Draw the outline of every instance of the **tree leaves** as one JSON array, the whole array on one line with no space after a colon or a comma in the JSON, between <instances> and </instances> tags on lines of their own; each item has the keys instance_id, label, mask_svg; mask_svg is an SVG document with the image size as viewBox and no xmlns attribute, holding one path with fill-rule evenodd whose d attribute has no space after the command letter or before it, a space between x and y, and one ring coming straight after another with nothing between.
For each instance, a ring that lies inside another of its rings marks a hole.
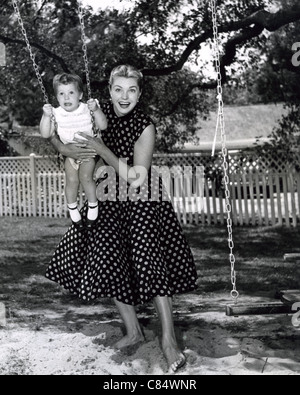
<instances>
[{"instance_id":1,"label":"tree leaves","mask_svg":"<svg viewBox=\"0 0 300 395\"><path fill-rule=\"evenodd\" d=\"M86 9L85 18L89 63L94 95L104 100L108 98L107 82L111 69L119 63L130 63L143 70L146 77L143 106L157 120L161 133L160 145L168 148L194 138L195 126L199 116L207 116L209 104L208 95L202 90L217 87L214 77L207 79L202 71L207 61L202 59L202 50L211 44L212 34L211 12L208 0L135 0L132 10L122 12L109 9L93 13L90 7ZM21 0L20 5L26 28L50 97L53 75L64 70L75 72L85 79L82 46L76 0L45 0L39 3L26 0ZM297 0L281 0L285 13L272 15L264 8L269 4L269 0L218 0L218 19L223 57L221 61L224 82L232 76L237 82L240 74L233 76L238 67L253 67L259 60L258 51L264 49L269 36L262 35L265 27L274 26L274 22L287 23L291 15L290 10L297 11ZM5 104L21 123L29 125L37 125L41 113L42 97L38 89L28 54L25 48L10 2L0 2L0 19L1 25L0 38L7 43L8 63L6 69L0 69L0 104ZM254 48L252 59L240 56L239 50ZM282 53L282 57L287 57L287 53ZM34 97L28 92L34 92Z\"/></svg>"}]
</instances>

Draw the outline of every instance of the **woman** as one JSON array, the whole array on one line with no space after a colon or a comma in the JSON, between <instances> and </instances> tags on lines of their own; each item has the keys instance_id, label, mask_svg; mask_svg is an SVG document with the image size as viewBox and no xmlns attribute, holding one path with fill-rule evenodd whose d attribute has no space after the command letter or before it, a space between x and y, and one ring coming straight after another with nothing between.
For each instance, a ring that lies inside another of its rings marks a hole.
<instances>
[{"instance_id":1,"label":"woman","mask_svg":"<svg viewBox=\"0 0 300 395\"><path fill-rule=\"evenodd\" d=\"M158 189L151 180L151 166L155 143L155 127L150 118L140 110L138 104L142 91L142 74L136 69L130 66L119 66L112 71L109 86L112 101L101 107L108 120L108 130L102 133L102 138L93 138L82 134L88 141L78 140L77 150L73 145L67 146L60 143L56 137L51 141L63 155L81 160L98 154L115 174L116 185L110 199L108 194L103 198L103 192L112 186L108 179L101 179L98 186L99 210L99 218L92 232L84 233L72 227L61 242L46 273L47 278L57 282L86 301L102 297L113 297L125 325L128 334L115 345L119 349L134 345L145 340L134 309L137 304L153 301L162 324L162 348L171 372L175 372L186 363L186 358L178 346L174 329L172 306L172 295L191 291L196 289L197 274L192 254L181 229L171 203L164 198L162 183L159 178ZM82 209L85 217L87 208ZM148 198L155 192L154 198Z\"/></svg>"}]
</instances>

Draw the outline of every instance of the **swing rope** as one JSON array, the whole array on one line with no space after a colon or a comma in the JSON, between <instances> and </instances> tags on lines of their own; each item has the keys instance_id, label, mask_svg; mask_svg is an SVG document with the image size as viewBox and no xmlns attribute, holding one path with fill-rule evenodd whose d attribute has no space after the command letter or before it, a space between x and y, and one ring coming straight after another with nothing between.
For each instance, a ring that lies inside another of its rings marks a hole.
<instances>
[{"instance_id":1,"label":"swing rope","mask_svg":"<svg viewBox=\"0 0 300 395\"><path fill-rule=\"evenodd\" d=\"M232 286L231 297L237 302L239 295L236 284L236 274L235 267L236 259L234 253L233 228L231 215L232 209L230 191L229 167L228 160L228 151L226 145L226 134L225 125L224 108L223 95L222 82L220 46L218 27L217 12L216 0L210 0L212 13L213 27L214 58L217 74L217 89L218 111L216 130L213 146L212 155L213 157L215 154L215 148L218 132L221 131L222 151L224 177L225 191L225 197L227 218L228 240L228 244L230 252L229 257L231 268L231 280Z\"/></svg>"},{"instance_id":2,"label":"swing rope","mask_svg":"<svg viewBox=\"0 0 300 395\"><path fill-rule=\"evenodd\" d=\"M88 99L92 99L92 94L90 77L89 64L87 49L87 38L85 32L84 10L81 2L79 0L78 2L78 13L80 25L81 33L82 47L84 63L85 68L86 80L87 87ZM99 131L96 126L94 112L90 110L92 123L92 128L94 136L97 137L99 133Z\"/></svg>"},{"instance_id":3,"label":"swing rope","mask_svg":"<svg viewBox=\"0 0 300 395\"><path fill-rule=\"evenodd\" d=\"M45 87L43 81L39 68L36 62L32 47L28 38L27 32L25 28L24 22L21 15L17 0L12 0L13 7L19 23L27 48L29 52L33 67L41 90L43 95L45 104L49 104L50 103L48 95ZM78 13L81 31L81 36L83 44L82 46L85 69L87 87L88 95L88 99L92 98L91 84L90 79L89 64L88 60L85 30L84 15L84 10L79 0L78 5ZM93 111L90 111L91 115L92 127L93 133L96 137L98 135L98 131L96 127L95 119ZM51 118L57 133L57 124L53 111Z\"/></svg>"},{"instance_id":4,"label":"swing rope","mask_svg":"<svg viewBox=\"0 0 300 395\"><path fill-rule=\"evenodd\" d=\"M229 175L228 152L226 145L226 137L224 111L221 65L219 48L220 46L218 29L217 12L216 0L210 0L213 24L213 36L215 63L217 74L217 89L218 111L216 131L213 146L212 155L215 156L215 148L218 131L221 131L222 150L226 205L228 237L228 244L230 252L229 257L231 268L231 280L232 286L231 297L237 302L239 295L236 285L236 276L235 265L236 261L234 252L233 229L231 215L232 209L229 184L230 185ZM49 104L49 98L47 94L39 68L36 62L20 12L17 2L17 0L11 0L23 35L27 46L36 76L46 104ZM78 12L81 31L82 46L85 69L88 98L91 99L92 97L88 57L85 31L84 12L82 4L78 0ZM97 135L94 114L91 110L91 116L94 134ZM54 114L52 114L52 119L57 131L57 125Z\"/></svg>"},{"instance_id":5,"label":"swing rope","mask_svg":"<svg viewBox=\"0 0 300 395\"><path fill-rule=\"evenodd\" d=\"M45 87L43 81L39 68L35 60L35 56L34 54L30 43L28 37L20 11L18 4L16 0L12 0L13 7L18 20L19 25L22 33L30 56L35 73L41 90L44 97L44 101L46 105L50 103L48 95ZM51 119L54 125L55 129L56 132L57 130L57 123L53 112L52 111Z\"/></svg>"}]
</instances>

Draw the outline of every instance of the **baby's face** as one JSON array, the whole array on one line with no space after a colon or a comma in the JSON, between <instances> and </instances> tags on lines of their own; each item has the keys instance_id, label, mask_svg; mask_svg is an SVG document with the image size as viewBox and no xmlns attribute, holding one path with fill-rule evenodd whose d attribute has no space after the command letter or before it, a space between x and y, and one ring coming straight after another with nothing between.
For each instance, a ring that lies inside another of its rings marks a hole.
<instances>
[{"instance_id":1,"label":"baby's face","mask_svg":"<svg viewBox=\"0 0 300 395\"><path fill-rule=\"evenodd\" d=\"M66 111L68 112L72 112L79 108L80 102L81 98L82 100L83 93L79 91L75 83L69 83L71 84L63 85L65 84L60 84L57 89L57 94L56 96L60 106Z\"/></svg>"}]
</instances>

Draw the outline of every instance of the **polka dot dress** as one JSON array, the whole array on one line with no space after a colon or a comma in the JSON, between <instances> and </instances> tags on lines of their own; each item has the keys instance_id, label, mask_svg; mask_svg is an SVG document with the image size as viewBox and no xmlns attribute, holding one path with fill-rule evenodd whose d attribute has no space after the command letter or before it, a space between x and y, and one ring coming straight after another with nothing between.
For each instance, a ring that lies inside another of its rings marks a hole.
<instances>
[{"instance_id":1,"label":"polka dot dress","mask_svg":"<svg viewBox=\"0 0 300 395\"><path fill-rule=\"evenodd\" d=\"M99 180L98 191L102 190L106 198L99 201L99 217L96 225L92 231L79 231L73 225L63 238L54 254L46 273L47 278L58 283L85 301L91 301L101 297L112 297L125 304L134 305L147 303L157 296L170 296L196 290L197 275L193 257L171 203L168 199L161 180L153 170L149 174L149 178L139 190L131 190L126 183L116 177L110 182L108 178ZM129 165L133 164L134 145L147 126L153 123L138 107L126 117L120 118L116 116L111 102L102 107L108 119L109 128L102 137L106 145L120 158L126 159ZM87 204L82 210L83 219L87 214Z\"/></svg>"}]
</instances>

